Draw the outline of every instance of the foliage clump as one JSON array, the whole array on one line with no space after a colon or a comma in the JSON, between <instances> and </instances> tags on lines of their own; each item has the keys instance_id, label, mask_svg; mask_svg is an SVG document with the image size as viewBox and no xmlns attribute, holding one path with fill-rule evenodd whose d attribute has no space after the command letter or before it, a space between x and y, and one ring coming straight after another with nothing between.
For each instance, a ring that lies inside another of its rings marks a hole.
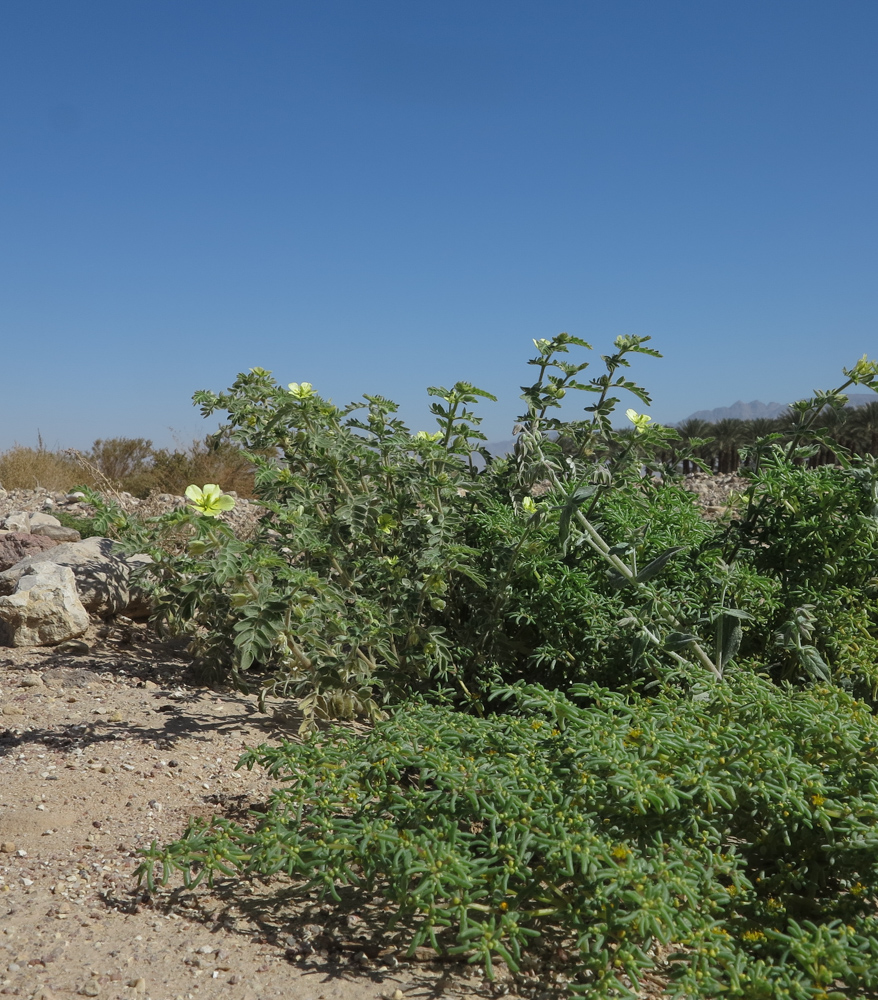
<instances>
[{"instance_id":1,"label":"foliage clump","mask_svg":"<svg viewBox=\"0 0 878 1000\"><path fill-rule=\"evenodd\" d=\"M393 904L396 920L409 927L412 947L422 943L488 966L498 957L517 971L524 951L568 953L571 991L594 997L631 996L644 970L658 971L668 980L667 995L681 997L841 997L878 989L878 785L878 726L868 707L835 688L784 689L748 672L737 672L722 685L686 692L667 690L652 698L579 685L567 696L524 684L498 692L506 711L485 718L425 704L408 705L363 737L341 728L295 743L249 750L241 765L263 767L282 784L253 824L244 828L226 820L196 821L177 843L148 851L141 871L151 884L154 871L181 870L188 884L229 874L264 878L281 873L301 886L338 899L338 887L352 884L368 898L378 891Z\"/></svg>"},{"instance_id":2,"label":"foliage clump","mask_svg":"<svg viewBox=\"0 0 878 1000\"><path fill-rule=\"evenodd\" d=\"M859 360L839 387L796 404L784 433L772 429L742 450L747 487L718 521L706 521L677 479L704 443L629 409L625 432L611 424L622 391L649 405L649 395L626 374L635 355L657 355L642 337L618 337L600 375L587 379L569 353L588 344L565 334L537 342L512 456L494 458L485 451L474 406L491 395L466 382L429 389L438 430L412 432L382 396L337 408L306 382L281 385L263 368L241 374L227 393L197 392L204 414L227 413L223 437L244 450L265 515L255 536L244 540L211 514L224 502L217 487L190 490L193 505L142 525L119 525L131 545L153 554L158 627L186 635L204 674L244 686L250 671L262 672L262 695L293 698L303 713L306 742L250 751L242 763L263 766L284 783L253 824L196 823L178 843L150 849L140 874L151 882L179 870L189 882L221 872L256 877L287 876L300 888L335 895L343 884L388 894L412 939L490 966L494 956L517 968L523 952L552 947L572 956L573 990L598 997L630 995L644 969L658 969L675 997L834 998L878 991L876 724L872 714L878 683L878 462L831 439L826 414L841 411L851 384L878 389L878 363ZM375 724L366 738L338 729L316 735L316 720L359 716ZM570 392L587 393L586 420L563 421L557 411ZM837 466L811 468L814 456L830 450Z\"/></svg>"}]
</instances>

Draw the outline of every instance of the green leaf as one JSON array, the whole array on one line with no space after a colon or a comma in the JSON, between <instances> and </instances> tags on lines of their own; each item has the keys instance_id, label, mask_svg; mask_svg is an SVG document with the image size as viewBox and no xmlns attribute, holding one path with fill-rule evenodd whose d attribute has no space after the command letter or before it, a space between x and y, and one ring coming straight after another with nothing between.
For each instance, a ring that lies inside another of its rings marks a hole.
<instances>
[{"instance_id":1,"label":"green leaf","mask_svg":"<svg viewBox=\"0 0 878 1000\"><path fill-rule=\"evenodd\" d=\"M830 669L814 646L801 646L799 658L801 664L810 675L816 679L828 682L830 681Z\"/></svg>"},{"instance_id":2,"label":"green leaf","mask_svg":"<svg viewBox=\"0 0 878 1000\"><path fill-rule=\"evenodd\" d=\"M595 494L597 487L593 485L578 486L569 497L564 505L552 509L560 509L558 540L563 549L568 538L571 518L580 505Z\"/></svg>"},{"instance_id":3,"label":"green leaf","mask_svg":"<svg viewBox=\"0 0 878 1000\"><path fill-rule=\"evenodd\" d=\"M740 646L743 635L743 629L736 617L732 616L731 628L726 628L724 622L720 621L721 633L720 654L718 666L721 672L734 657Z\"/></svg>"},{"instance_id":4,"label":"green leaf","mask_svg":"<svg viewBox=\"0 0 878 1000\"><path fill-rule=\"evenodd\" d=\"M649 581L659 574L672 557L685 548L685 546L674 546L667 549L643 568L638 573L634 579L635 583L643 583Z\"/></svg>"},{"instance_id":5,"label":"green leaf","mask_svg":"<svg viewBox=\"0 0 878 1000\"><path fill-rule=\"evenodd\" d=\"M692 634L679 631L672 631L665 637L665 647L671 650L675 650L688 647L694 642L698 642L698 636Z\"/></svg>"}]
</instances>

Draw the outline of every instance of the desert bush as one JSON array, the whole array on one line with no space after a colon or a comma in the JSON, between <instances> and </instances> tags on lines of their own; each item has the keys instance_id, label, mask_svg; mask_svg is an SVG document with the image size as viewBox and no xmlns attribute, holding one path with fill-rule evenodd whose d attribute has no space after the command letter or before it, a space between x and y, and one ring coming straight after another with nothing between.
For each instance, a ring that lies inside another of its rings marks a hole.
<instances>
[{"instance_id":1,"label":"desert bush","mask_svg":"<svg viewBox=\"0 0 878 1000\"><path fill-rule=\"evenodd\" d=\"M6 489L33 489L39 486L54 492L63 492L71 488L74 484L84 481L91 486L99 485L97 480L82 469L72 456L64 452L54 451L41 447L36 448L16 445L0 455L0 483Z\"/></svg>"},{"instance_id":2,"label":"desert bush","mask_svg":"<svg viewBox=\"0 0 878 1000\"><path fill-rule=\"evenodd\" d=\"M438 431L413 433L397 418L395 404L378 396L340 410L303 383L282 387L262 368L241 375L227 394L196 393L205 415L224 409L230 417L226 432L256 466L256 490L267 513L261 536L245 543L190 510L161 523L178 533L184 520L194 536L186 554L168 559L154 541L160 583L159 626L193 635L192 648L207 675L240 682L253 664L276 671L267 692L297 698L308 715L352 715L411 694L443 691L463 704L477 704L492 687L522 679L561 688L585 680L624 684L637 677L665 677L669 667L706 672L718 680L735 656L785 679L828 679L834 670L863 695L876 687L876 671L861 652L878 642L872 585L876 538L874 462L852 456L845 469L806 469L800 464L822 432L817 419L824 408L841 406L847 384L872 384L876 375L865 361L850 371L843 386L797 406L798 422L781 444L773 434L754 445L751 485L736 516L715 526L701 521L693 498L673 484L668 452L679 463L687 445L678 434L630 410L633 430L619 435L610 425L618 388L649 401L645 391L619 373L635 354L656 354L637 338L619 338L601 376L578 382L586 363L571 364L564 355L582 343L565 335L537 343L537 381L527 388L514 456L477 465L482 438L472 404L489 395L466 383L431 390ZM553 412L571 389L592 392L591 421L578 423L573 436ZM828 624L843 606L847 632ZM852 593L861 595L860 613L850 607ZM662 469L662 483L643 471Z\"/></svg>"},{"instance_id":3,"label":"desert bush","mask_svg":"<svg viewBox=\"0 0 878 1000\"><path fill-rule=\"evenodd\" d=\"M186 448L152 450L148 464L125 478L125 488L137 497L144 498L151 493L166 493L181 497L191 483L216 483L244 498L252 498L254 494L254 465L233 443L209 437L195 440Z\"/></svg>"},{"instance_id":4,"label":"desert bush","mask_svg":"<svg viewBox=\"0 0 878 1000\"><path fill-rule=\"evenodd\" d=\"M86 457L93 463L108 480L121 486L133 477L143 474L152 464L154 452L151 440L140 438L113 438L109 439L97 439Z\"/></svg>"},{"instance_id":5,"label":"desert bush","mask_svg":"<svg viewBox=\"0 0 878 1000\"><path fill-rule=\"evenodd\" d=\"M785 689L747 671L733 671L722 684L646 696L581 685L567 696L524 684L498 692L506 711L484 718L424 704L408 704L364 736L340 728L307 740L249 750L238 766L263 768L282 784L250 824L196 820L177 843L148 850L139 873L151 885L180 871L187 885L228 877L289 879L298 890L338 899L341 886L352 887L363 906L377 892L387 899L412 948L420 943L488 966L498 957L517 971L523 952L569 955L570 992L596 998L634 995L643 971L658 972L666 982L665 995L679 997L799 998L872 996L878 988L878 839L878 726L868 707L835 688Z\"/></svg>"},{"instance_id":6,"label":"desert bush","mask_svg":"<svg viewBox=\"0 0 878 1000\"><path fill-rule=\"evenodd\" d=\"M648 403L648 394L624 374L634 354L656 354L638 337L618 338L601 374L585 382L566 354L585 343L565 335L538 342L513 456L495 461L483 452L474 404L490 396L466 382L430 389L438 430L412 433L381 396L339 409L302 382L282 387L262 368L240 375L226 394L196 393L205 414L227 412L226 434L256 467L256 493L267 515L254 539L237 539L206 501L143 523L115 522L111 504L97 511L134 546L154 553L159 628L190 635L193 651L206 673L243 685L252 666L270 671L261 694L294 697L305 714L306 741L248 751L241 764L264 767L284 785L250 824L196 821L178 842L148 850L140 874L152 886L179 871L189 885L206 877L289 878L301 892L386 894L413 946L423 943L488 966L498 957L517 969L524 951L570 955L571 991L599 997L632 996L644 971L659 972L671 997L814 998L875 995L878 988L877 727L868 703L878 688L878 466L868 457L840 453L841 469L806 467L826 442L825 412L841 408L847 385L878 385L878 364L859 361L838 388L797 404L784 435L771 431L748 446L749 486L723 521L707 523L673 477L703 439L657 426L632 409L627 434L611 428L619 388ZM571 427L553 414L569 391L591 392L587 418ZM366 714L375 722L365 737L341 728L314 734L314 719Z\"/></svg>"}]
</instances>

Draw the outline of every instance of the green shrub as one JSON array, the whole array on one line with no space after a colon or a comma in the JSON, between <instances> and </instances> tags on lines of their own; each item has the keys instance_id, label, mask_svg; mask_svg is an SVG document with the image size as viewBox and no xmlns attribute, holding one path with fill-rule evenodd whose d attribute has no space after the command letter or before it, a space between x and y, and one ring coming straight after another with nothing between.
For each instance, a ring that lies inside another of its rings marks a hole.
<instances>
[{"instance_id":1,"label":"green shrub","mask_svg":"<svg viewBox=\"0 0 878 1000\"><path fill-rule=\"evenodd\" d=\"M180 841L148 851L139 874L150 883L179 869L188 885L217 876L284 877L299 889L337 898L341 885L387 897L412 946L427 942L444 954L462 954L489 967L498 956L516 970L524 950L547 953L563 948L570 956L571 991L594 997L630 996L643 970L655 969L668 980L667 995L679 997L802 998L874 995L878 987L878 727L867 706L829 686L793 691L741 670L721 684L683 695L667 689L653 698L582 685L568 697L529 685L503 690L507 712L482 719L441 707L409 704L363 737L341 728L298 742L249 751L240 764L264 768L281 783L264 812L243 827L225 820L195 821Z\"/></svg>"},{"instance_id":2,"label":"green shrub","mask_svg":"<svg viewBox=\"0 0 878 1000\"><path fill-rule=\"evenodd\" d=\"M782 446L771 436L753 445L753 479L737 513L718 526L703 522L692 497L672 482L687 446L676 432L629 410L634 429L620 433L610 426L619 388L648 403L648 393L620 373L636 354L657 355L639 337L619 337L601 375L579 382L587 363L566 361L570 349L589 346L565 334L536 342L537 381L526 387L514 456L494 461L482 450L474 404L491 396L468 383L430 389L438 430L412 433L397 416L395 403L375 395L341 409L320 397L308 383L280 385L262 368L242 374L223 395L202 391L194 396L206 416L224 410L230 420L217 438L239 447L256 470L256 492L267 513L258 536L245 544L220 525L189 511L154 522L152 543L159 583L158 625L192 636L192 648L206 676L241 683L253 664L275 673L264 693L296 698L308 718L380 714L381 706L416 693L438 695L475 708L493 686L521 679L563 689L582 680L624 685L636 677L665 680L671 667L688 677L704 671L718 681L735 658L786 679L827 681L834 672L859 693L872 695L878 672L861 651L878 643L874 610L858 614L851 595L868 595L876 551L877 472L871 460L851 458L841 470L799 468L821 436L817 418L825 407L840 405L846 385L875 383L877 367L860 361L840 388L795 405L799 420ZM570 391L591 392L590 420L569 425L552 414ZM831 623L844 606L843 631ZM647 473L662 470L661 485Z\"/></svg>"}]
</instances>

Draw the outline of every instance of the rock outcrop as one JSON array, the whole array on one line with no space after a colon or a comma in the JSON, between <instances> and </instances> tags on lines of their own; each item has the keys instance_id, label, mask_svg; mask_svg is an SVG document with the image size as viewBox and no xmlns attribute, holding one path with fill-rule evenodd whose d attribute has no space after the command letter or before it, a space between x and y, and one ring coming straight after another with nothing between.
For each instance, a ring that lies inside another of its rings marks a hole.
<instances>
[{"instance_id":1,"label":"rock outcrop","mask_svg":"<svg viewBox=\"0 0 878 1000\"><path fill-rule=\"evenodd\" d=\"M88 612L104 616L126 611L130 599L129 580L131 570L125 557L113 551L117 544L109 538L93 537L77 542L61 544L29 556L10 568L0 573L0 595L13 593L22 577L40 565L48 563L69 568L73 573L79 598Z\"/></svg>"},{"instance_id":2,"label":"rock outcrop","mask_svg":"<svg viewBox=\"0 0 878 1000\"><path fill-rule=\"evenodd\" d=\"M7 596L0 596L0 639L7 645L20 647L54 645L83 635L90 623L89 616L78 596L74 573L69 567L49 562L39 563L19 575L12 593Z\"/></svg>"},{"instance_id":3,"label":"rock outcrop","mask_svg":"<svg viewBox=\"0 0 878 1000\"><path fill-rule=\"evenodd\" d=\"M0 572L10 568L23 559L29 556L46 550L55 547L58 543L46 536L16 531L10 531L0 535Z\"/></svg>"}]
</instances>

